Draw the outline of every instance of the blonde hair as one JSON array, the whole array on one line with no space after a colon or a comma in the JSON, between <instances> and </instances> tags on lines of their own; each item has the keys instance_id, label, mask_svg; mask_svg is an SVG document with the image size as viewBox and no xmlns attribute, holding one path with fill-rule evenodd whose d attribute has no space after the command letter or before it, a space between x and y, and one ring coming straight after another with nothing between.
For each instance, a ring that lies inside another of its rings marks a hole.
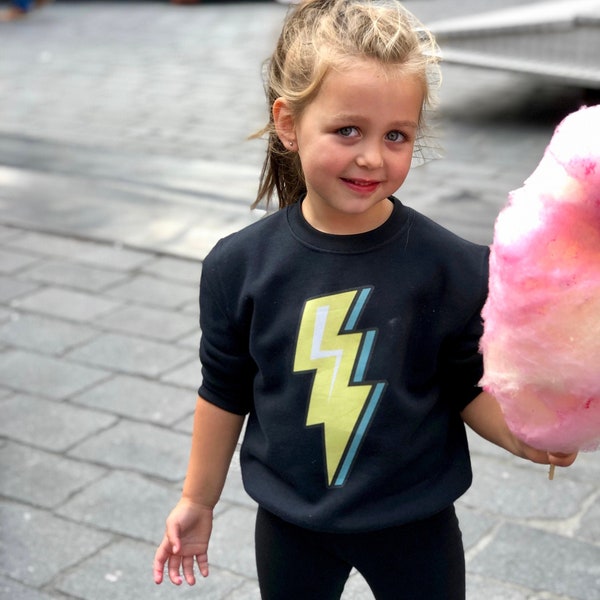
<instances>
[{"instance_id":1,"label":"blonde hair","mask_svg":"<svg viewBox=\"0 0 600 600\"><path fill-rule=\"evenodd\" d=\"M267 206L276 192L280 208L295 203L307 191L298 153L288 151L279 139L275 130L272 109L275 100L281 97L285 100L295 119L299 118L308 104L315 98L327 73L334 68L348 68L358 59L373 59L386 68L398 68L401 73L416 76L423 86L424 103L419 130L423 130L423 112L434 104L434 92L439 82L438 53L434 38L399 2L371 0L306 0L289 13L285 21L274 53L266 64L265 77L265 89L270 115L269 123L253 137L267 136L268 144L267 153L261 174L255 207L264 200Z\"/></svg>"}]
</instances>

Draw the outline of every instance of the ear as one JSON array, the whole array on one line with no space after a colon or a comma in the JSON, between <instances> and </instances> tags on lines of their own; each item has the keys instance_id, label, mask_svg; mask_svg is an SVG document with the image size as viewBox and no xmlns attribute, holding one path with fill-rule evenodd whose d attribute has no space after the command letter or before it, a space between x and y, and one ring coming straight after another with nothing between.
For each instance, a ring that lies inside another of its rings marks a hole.
<instances>
[{"instance_id":1,"label":"ear","mask_svg":"<svg viewBox=\"0 0 600 600\"><path fill-rule=\"evenodd\" d=\"M290 108L286 100L282 98L277 98L273 104L272 111L275 129L282 144L288 149L293 149L296 141L295 122Z\"/></svg>"}]
</instances>

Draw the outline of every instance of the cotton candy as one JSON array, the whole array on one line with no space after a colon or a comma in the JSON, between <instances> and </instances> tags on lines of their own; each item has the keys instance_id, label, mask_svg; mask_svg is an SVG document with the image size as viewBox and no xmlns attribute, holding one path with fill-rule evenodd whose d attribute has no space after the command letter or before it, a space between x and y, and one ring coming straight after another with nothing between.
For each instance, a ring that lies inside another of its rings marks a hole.
<instances>
[{"instance_id":1,"label":"cotton candy","mask_svg":"<svg viewBox=\"0 0 600 600\"><path fill-rule=\"evenodd\" d=\"M600 444L600 109L599 105L581 109L567 116L557 128L538 167L520 189L510 193L508 203L496 220L490 258L489 296L483 310L484 330L481 345L484 361L484 374L481 385L498 399L509 427L515 435L533 447L553 452L568 452L597 449Z\"/></svg>"}]
</instances>

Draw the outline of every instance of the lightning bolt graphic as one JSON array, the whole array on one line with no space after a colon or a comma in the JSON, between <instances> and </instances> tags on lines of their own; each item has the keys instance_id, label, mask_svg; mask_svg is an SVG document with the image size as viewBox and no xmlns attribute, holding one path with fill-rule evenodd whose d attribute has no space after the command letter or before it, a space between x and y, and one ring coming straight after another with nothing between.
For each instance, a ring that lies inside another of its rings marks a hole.
<instances>
[{"instance_id":1,"label":"lightning bolt graphic","mask_svg":"<svg viewBox=\"0 0 600 600\"><path fill-rule=\"evenodd\" d=\"M382 382L362 384L375 339L376 330L355 332L356 324L372 288L363 288L312 299L306 302L299 329L294 366L294 372L315 371L306 422L307 426L323 424L328 482L330 486L341 486L345 481L386 384Z\"/></svg>"}]
</instances>

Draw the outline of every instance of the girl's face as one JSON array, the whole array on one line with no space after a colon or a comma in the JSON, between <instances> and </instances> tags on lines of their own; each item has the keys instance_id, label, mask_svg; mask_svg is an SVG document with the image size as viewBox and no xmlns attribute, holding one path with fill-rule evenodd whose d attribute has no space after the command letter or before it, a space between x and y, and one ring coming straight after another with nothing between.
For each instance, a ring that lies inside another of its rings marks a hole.
<instances>
[{"instance_id":1,"label":"girl's face","mask_svg":"<svg viewBox=\"0 0 600 600\"><path fill-rule=\"evenodd\" d=\"M317 96L306 108L299 119L294 121L287 112L290 123L285 140L294 142L299 154L307 186L307 195L303 203L303 213L308 222L318 230L335 234L354 234L371 230L384 223L392 211L392 204L386 199L400 188L409 171L423 100L422 86L415 76L388 72L372 60L364 60L349 70L333 70L328 73ZM276 117L285 115L285 105Z\"/></svg>"}]
</instances>

